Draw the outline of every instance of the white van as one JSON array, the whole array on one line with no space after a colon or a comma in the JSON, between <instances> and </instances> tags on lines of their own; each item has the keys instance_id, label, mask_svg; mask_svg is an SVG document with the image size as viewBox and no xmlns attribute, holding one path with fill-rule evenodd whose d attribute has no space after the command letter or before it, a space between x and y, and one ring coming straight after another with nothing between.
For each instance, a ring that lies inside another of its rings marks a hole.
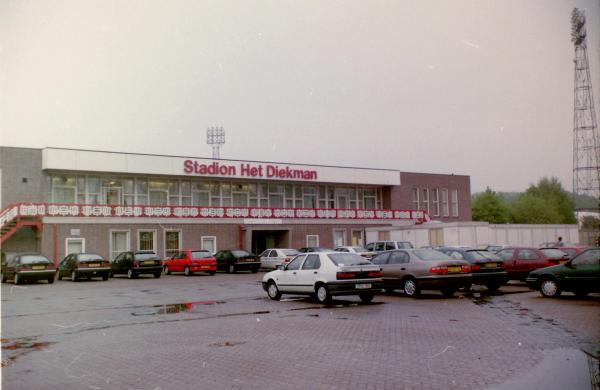
<instances>
[{"instance_id":1,"label":"white van","mask_svg":"<svg viewBox=\"0 0 600 390\"><path fill-rule=\"evenodd\" d=\"M366 248L368 251L379 252L388 250L401 249L410 249L414 248L411 242L405 241L378 241L367 244Z\"/></svg>"}]
</instances>

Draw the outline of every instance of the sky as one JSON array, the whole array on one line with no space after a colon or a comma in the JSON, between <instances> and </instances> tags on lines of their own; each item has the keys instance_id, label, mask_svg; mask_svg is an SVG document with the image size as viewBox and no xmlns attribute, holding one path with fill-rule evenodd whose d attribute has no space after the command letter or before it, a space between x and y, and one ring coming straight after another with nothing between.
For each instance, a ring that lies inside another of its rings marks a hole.
<instances>
[{"instance_id":1,"label":"sky","mask_svg":"<svg viewBox=\"0 0 600 390\"><path fill-rule=\"evenodd\" d=\"M198 157L211 157L212 151L206 143L206 128L214 126L225 127L226 143L220 150L221 158L311 164L394 169L402 171L470 175L473 193L489 187L496 191L523 191L544 176L558 177L567 190L572 190L574 50L570 37L570 13L575 6L586 11L590 65L597 114L600 106L600 1L594 0L371 1L367 0L327 1L195 1L141 1L77 0L27 1L5 0L0 3L0 146L57 147Z\"/></svg>"}]
</instances>

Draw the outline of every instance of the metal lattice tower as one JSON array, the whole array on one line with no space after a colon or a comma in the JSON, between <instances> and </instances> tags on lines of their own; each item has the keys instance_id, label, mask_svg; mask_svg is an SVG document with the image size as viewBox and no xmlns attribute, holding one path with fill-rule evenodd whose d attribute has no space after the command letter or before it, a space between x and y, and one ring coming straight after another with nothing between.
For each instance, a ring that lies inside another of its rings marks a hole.
<instances>
[{"instance_id":1,"label":"metal lattice tower","mask_svg":"<svg viewBox=\"0 0 600 390\"><path fill-rule=\"evenodd\" d=\"M575 46L575 71L573 148L573 193L581 195L588 195L598 198L600 194L600 137L598 132L587 51L585 12L576 8L572 12L571 18L572 30L572 40Z\"/></svg>"},{"instance_id":2,"label":"metal lattice tower","mask_svg":"<svg viewBox=\"0 0 600 390\"><path fill-rule=\"evenodd\" d=\"M207 130L207 144L212 146L213 155L213 159L219 159L220 157L219 151L221 145L225 144L225 131L223 127L209 127Z\"/></svg>"}]
</instances>

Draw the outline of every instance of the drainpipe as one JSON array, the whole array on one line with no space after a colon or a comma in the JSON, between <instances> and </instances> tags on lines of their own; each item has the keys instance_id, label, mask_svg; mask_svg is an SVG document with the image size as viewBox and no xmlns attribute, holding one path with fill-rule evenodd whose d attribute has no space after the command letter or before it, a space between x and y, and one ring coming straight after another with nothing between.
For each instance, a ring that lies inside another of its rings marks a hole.
<instances>
[{"instance_id":1,"label":"drainpipe","mask_svg":"<svg viewBox=\"0 0 600 390\"><path fill-rule=\"evenodd\" d=\"M55 224L53 224L53 261L55 266L57 266L58 261L57 260L57 225Z\"/></svg>"},{"instance_id":2,"label":"drainpipe","mask_svg":"<svg viewBox=\"0 0 600 390\"><path fill-rule=\"evenodd\" d=\"M243 236L243 227L240 223L240 225L238 225L238 247L242 250L244 249Z\"/></svg>"}]
</instances>

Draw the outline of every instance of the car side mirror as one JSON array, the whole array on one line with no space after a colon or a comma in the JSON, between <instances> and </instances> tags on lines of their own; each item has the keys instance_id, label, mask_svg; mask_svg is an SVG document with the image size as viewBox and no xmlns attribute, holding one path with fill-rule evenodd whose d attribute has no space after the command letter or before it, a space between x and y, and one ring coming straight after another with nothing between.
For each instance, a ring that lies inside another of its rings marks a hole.
<instances>
[{"instance_id":1,"label":"car side mirror","mask_svg":"<svg viewBox=\"0 0 600 390\"><path fill-rule=\"evenodd\" d=\"M276 268L278 270L285 270L285 265L277 265Z\"/></svg>"}]
</instances>

